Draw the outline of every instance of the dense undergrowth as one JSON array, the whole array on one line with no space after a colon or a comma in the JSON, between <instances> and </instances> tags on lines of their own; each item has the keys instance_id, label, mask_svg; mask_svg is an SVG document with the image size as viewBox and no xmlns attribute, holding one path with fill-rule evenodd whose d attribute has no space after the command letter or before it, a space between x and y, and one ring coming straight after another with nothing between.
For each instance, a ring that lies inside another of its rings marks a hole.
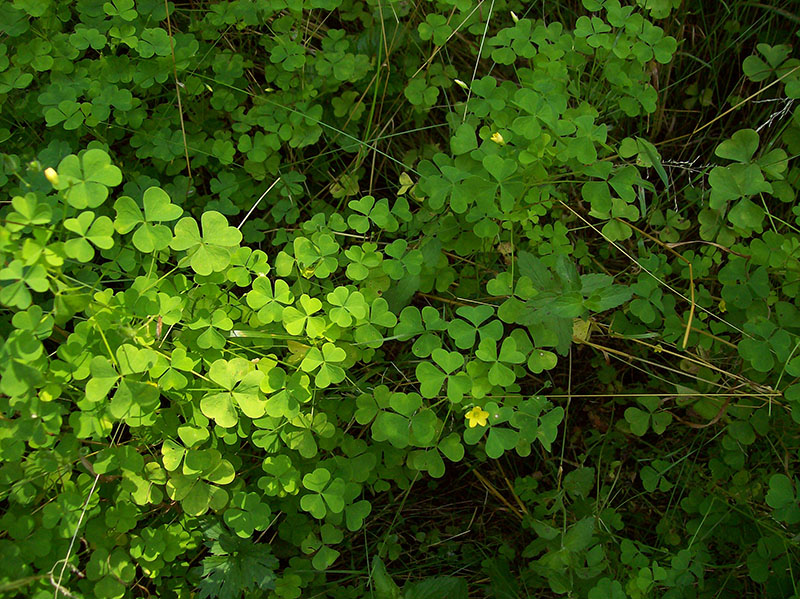
<instances>
[{"instance_id":1,"label":"dense undergrowth","mask_svg":"<svg viewBox=\"0 0 800 599\"><path fill-rule=\"evenodd\" d=\"M796 57L798 14L792 1L711 3L700 0L578 0L531 3L508 0L248 0L174 3L155 0L12 0L0 4L0 335L0 595L5 597L442 598L800 597L800 434L800 209L796 200L800 143L800 61Z\"/></svg>"}]
</instances>

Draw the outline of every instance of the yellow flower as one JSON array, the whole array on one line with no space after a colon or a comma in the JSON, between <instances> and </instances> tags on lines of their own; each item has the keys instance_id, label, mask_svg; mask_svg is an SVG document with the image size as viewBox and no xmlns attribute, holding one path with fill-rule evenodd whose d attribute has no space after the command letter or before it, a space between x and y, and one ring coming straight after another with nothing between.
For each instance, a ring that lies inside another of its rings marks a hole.
<instances>
[{"instance_id":1,"label":"yellow flower","mask_svg":"<svg viewBox=\"0 0 800 599\"><path fill-rule=\"evenodd\" d=\"M473 428L477 426L485 426L489 417L489 413L480 407L476 406L466 413L465 417L469 422L469 427Z\"/></svg>"},{"instance_id":2,"label":"yellow flower","mask_svg":"<svg viewBox=\"0 0 800 599\"><path fill-rule=\"evenodd\" d=\"M57 172L53 168L49 167L50 168L45 169L44 174L46 178L53 186L57 186L59 182L59 177Z\"/></svg>"},{"instance_id":3,"label":"yellow flower","mask_svg":"<svg viewBox=\"0 0 800 599\"><path fill-rule=\"evenodd\" d=\"M499 145L505 145L505 142L503 136L498 132L494 132L496 133L493 133L490 139L495 143Z\"/></svg>"}]
</instances>

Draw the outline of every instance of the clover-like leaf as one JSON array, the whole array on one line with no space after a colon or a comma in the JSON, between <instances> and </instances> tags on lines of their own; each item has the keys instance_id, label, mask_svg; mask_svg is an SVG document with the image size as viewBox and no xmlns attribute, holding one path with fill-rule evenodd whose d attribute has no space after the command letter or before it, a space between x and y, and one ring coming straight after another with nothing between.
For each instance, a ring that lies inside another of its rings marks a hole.
<instances>
[{"instance_id":1,"label":"clover-like leaf","mask_svg":"<svg viewBox=\"0 0 800 599\"><path fill-rule=\"evenodd\" d=\"M263 502L259 493L242 491L238 491L232 494L230 504L223 514L224 521L239 537L248 538L253 534L254 530L265 530L269 525L272 513L268 504Z\"/></svg>"},{"instance_id":2,"label":"clover-like leaf","mask_svg":"<svg viewBox=\"0 0 800 599\"><path fill-rule=\"evenodd\" d=\"M182 219L174 226L174 236L169 246L178 251L186 251L186 256L179 264L189 264L197 274L206 275L224 270L230 263L232 250L239 245L242 238L241 232L234 227L228 225L227 219L221 214L215 211L204 212L201 218L202 228L202 236L195 219L188 217Z\"/></svg>"},{"instance_id":3,"label":"clover-like leaf","mask_svg":"<svg viewBox=\"0 0 800 599\"><path fill-rule=\"evenodd\" d=\"M389 412L380 412L372 424L371 430L373 439L377 441L388 441L395 447L399 449L407 447L409 443L409 433L410 419L400 414Z\"/></svg>"},{"instance_id":4,"label":"clover-like leaf","mask_svg":"<svg viewBox=\"0 0 800 599\"><path fill-rule=\"evenodd\" d=\"M127 233L138 226L132 237L133 244L140 251L149 253L167 248L172 240L172 233L168 226L159 223L175 220L180 217L183 212L181 208L171 203L168 193L157 187L151 187L145 190L143 198L144 215L134 200L127 196L120 197L114 204L117 215L115 222L115 228L121 233Z\"/></svg>"},{"instance_id":5,"label":"clover-like leaf","mask_svg":"<svg viewBox=\"0 0 800 599\"><path fill-rule=\"evenodd\" d=\"M344 370L336 364L345 360L346 356L345 350L338 347L332 343L325 343L321 350L316 347L312 347L306 354L300 366L303 371L312 372L319 368L315 378L315 382L318 387L323 388L330 386L333 383L341 382L346 376Z\"/></svg>"},{"instance_id":6,"label":"clover-like leaf","mask_svg":"<svg viewBox=\"0 0 800 599\"><path fill-rule=\"evenodd\" d=\"M109 360L103 356L93 356L91 364L91 377L85 386L86 399L91 402L97 402L106 398L110 390L117 382L120 378L120 375Z\"/></svg>"},{"instance_id":7,"label":"clover-like leaf","mask_svg":"<svg viewBox=\"0 0 800 599\"><path fill-rule=\"evenodd\" d=\"M550 370L556 366L557 362L557 356L555 353L541 349L535 349L529 354L527 365L529 369L532 373L538 374L546 370Z\"/></svg>"},{"instance_id":8,"label":"clover-like leaf","mask_svg":"<svg viewBox=\"0 0 800 599\"><path fill-rule=\"evenodd\" d=\"M27 193L23 196L14 196L11 201L14 210L6 216L5 227L12 231L16 231L21 229L26 226L35 225L44 225L50 223L52 218L52 208L47 204L38 200L36 194L32 193Z\"/></svg>"},{"instance_id":9,"label":"clover-like leaf","mask_svg":"<svg viewBox=\"0 0 800 599\"><path fill-rule=\"evenodd\" d=\"M733 164L725 167L714 167L709 174L708 180L711 187L711 194L709 204L710 208L717 210L724 207L727 202L741 198L746 198L761 193L772 193L772 185L765 180L762 172L757 164Z\"/></svg>"},{"instance_id":10,"label":"clover-like leaf","mask_svg":"<svg viewBox=\"0 0 800 599\"><path fill-rule=\"evenodd\" d=\"M731 138L726 140L719 144L715 150L715 154L719 157L742 163L747 163L751 161L759 145L759 135L755 130L749 129L743 129L734 133Z\"/></svg>"},{"instance_id":11,"label":"clover-like leaf","mask_svg":"<svg viewBox=\"0 0 800 599\"><path fill-rule=\"evenodd\" d=\"M496 459L502 456L504 452L512 449L517 445L519 433L511 429L493 426L491 427L487 436L486 444L485 448L487 456L493 459Z\"/></svg>"},{"instance_id":12,"label":"clover-like leaf","mask_svg":"<svg viewBox=\"0 0 800 599\"><path fill-rule=\"evenodd\" d=\"M650 413L635 407L630 407L625 410L624 415L625 420L629 423L631 430L635 435L640 436L644 435L648 430L650 422Z\"/></svg>"},{"instance_id":13,"label":"clover-like leaf","mask_svg":"<svg viewBox=\"0 0 800 599\"><path fill-rule=\"evenodd\" d=\"M69 218L64 221L64 228L76 234L80 237L70 239L65 242L64 249L68 256L82 262L89 262L94 256L94 250L93 245L101 249L110 249L114 246L113 236L114 230L112 222L107 216L101 216L95 219L93 211L84 211L75 218Z\"/></svg>"},{"instance_id":14,"label":"clover-like leaf","mask_svg":"<svg viewBox=\"0 0 800 599\"><path fill-rule=\"evenodd\" d=\"M287 283L281 279L276 279L273 284L267 277L257 277L253 283L251 291L247 293L246 300L248 305L255 310L258 310L258 318L261 323L268 324L282 319L285 306L292 303L294 298Z\"/></svg>"},{"instance_id":15,"label":"clover-like leaf","mask_svg":"<svg viewBox=\"0 0 800 599\"><path fill-rule=\"evenodd\" d=\"M237 405L245 415L251 418L259 418L265 414L267 400L260 395L260 383L264 376L263 372L255 369L252 363L242 358L235 358L229 361L223 359L217 360L212 364L208 375L211 380L221 386L225 391L208 393L200 402L200 407L204 415L214 420L221 426L227 428L235 426L238 421Z\"/></svg>"},{"instance_id":16,"label":"clover-like leaf","mask_svg":"<svg viewBox=\"0 0 800 599\"><path fill-rule=\"evenodd\" d=\"M433 398L437 396L447 376L444 372L429 362L422 362L417 365L415 373L417 378L420 383L420 392L424 398Z\"/></svg>"},{"instance_id":17,"label":"clover-like leaf","mask_svg":"<svg viewBox=\"0 0 800 599\"><path fill-rule=\"evenodd\" d=\"M10 307L25 309L31 305L32 297L29 290L40 292L46 291L49 287L46 269L40 264L29 266L25 265L22 260L13 260L8 266L0 270L0 281L11 281L0 288L0 303Z\"/></svg>"},{"instance_id":18,"label":"clover-like leaf","mask_svg":"<svg viewBox=\"0 0 800 599\"><path fill-rule=\"evenodd\" d=\"M515 343L512 338L506 338L501 346L499 355L495 341L489 338L484 338L475 353L476 357L485 362L489 363L488 381L493 385L507 386L514 383L516 376L513 370L505 364L507 363L516 364L524 362L525 356L516 349Z\"/></svg>"},{"instance_id":19,"label":"clover-like leaf","mask_svg":"<svg viewBox=\"0 0 800 599\"><path fill-rule=\"evenodd\" d=\"M343 498L346 488L345 482L339 478L333 478L331 474L327 469L319 467L303 477L303 486L312 493L303 495L300 502L302 509L309 512L314 518L321 519L329 512L340 513L344 510L345 503Z\"/></svg>"},{"instance_id":20,"label":"clover-like leaf","mask_svg":"<svg viewBox=\"0 0 800 599\"><path fill-rule=\"evenodd\" d=\"M795 481L783 474L778 473L771 476L769 482L769 489L766 495L765 499L768 505L774 509L773 513L775 517L790 524L797 524L800 520L800 498L795 489Z\"/></svg>"},{"instance_id":21,"label":"clover-like leaf","mask_svg":"<svg viewBox=\"0 0 800 599\"><path fill-rule=\"evenodd\" d=\"M456 131L450 140L451 150L454 155L464 154L477 148L478 146L474 127L473 127L466 123L462 123L456 130Z\"/></svg>"},{"instance_id":22,"label":"clover-like leaf","mask_svg":"<svg viewBox=\"0 0 800 599\"><path fill-rule=\"evenodd\" d=\"M338 287L332 292L327 295L328 302L333 306L330 312L330 317L332 321L342 327L348 327L354 321L361 321L367 316L368 306L362 293L358 291L352 292L345 287Z\"/></svg>"},{"instance_id":23,"label":"clover-like leaf","mask_svg":"<svg viewBox=\"0 0 800 599\"><path fill-rule=\"evenodd\" d=\"M372 505L368 500L361 500L345 507L345 519L347 528L352 532L359 530L363 525L363 523L367 516L371 513Z\"/></svg>"},{"instance_id":24,"label":"clover-like leaf","mask_svg":"<svg viewBox=\"0 0 800 599\"><path fill-rule=\"evenodd\" d=\"M175 471L181 464L186 453L186 449L177 443L167 438L162 444L162 462L166 471Z\"/></svg>"},{"instance_id":25,"label":"clover-like leaf","mask_svg":"<svg viewBox=\"0 0 800 599\"><path fill-rule=\"evenodd\" d=\"M310 337L317 337L321 335L325 328L325 318L314 316L322 307L322 303L319 299L303 294L299 299L296 305L299 305L299 309L294 306L288 306L283 309L282 316L284 327L290 335L300 335L305 330Z\"/></svg>"},{"instance_id":26,"label":"clover-like leaf","mask_svg":"<svg viewBox=\"0 0 800 599\"><path fill-rule=\"evenodd\" d=\"M63 192L63 196L70 205L78 209L95 208L101 205L109 195L109 188L119 185L122 180L122 174L120 169L111 163L111 159L105 151L98 149L89 149L81 157L70 155L64 158L58 166L58 181L55 187Z\"/></svg>"}]
</instances>

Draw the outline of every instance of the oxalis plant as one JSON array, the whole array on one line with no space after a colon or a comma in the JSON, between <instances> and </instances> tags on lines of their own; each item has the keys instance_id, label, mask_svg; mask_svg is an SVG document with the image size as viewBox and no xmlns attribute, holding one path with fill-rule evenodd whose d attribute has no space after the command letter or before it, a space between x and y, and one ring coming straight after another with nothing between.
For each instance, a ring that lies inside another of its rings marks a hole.
<instances>
[{"instance_id":1,"label":"oxalis plant","mask_svg":"<svg viewBox=\"0 0 800 599\"><path fill-rule=\"evenodd\" d=\"M187 5L142 0L14 1L0 5L0 109L3 113L0 226L0 419L0 594L10 597L374 597L381 599L553 594L583 597L797 596L800 486L796 476L800 390L797 179L798 111L778 133L745 127L712 146L709 166L684 190L677 190L656 145L627 129L658 112L657 71L671 62L679 42L665 31L680 1L586 0L555 18L519 2L240 1ZM485 481L496 465L516 459L537 468L508 483L525 539L480 564L490 585L471 588L457 573L400 581L401 563L386 535L363 547L386 505L399 505L417 488L470 465ZM800 96L800 65L787 45L761 43L741 67L749 81L792 101ZM580 433L567 434L582 394L602 393L610 421L592 420L581 450L568 449ZM599 388L583 392L570 374L580 360L589 362ZM617 372L628 362L649 374L626 383ZM650 508L646 521L626 503L636 500ZM682 248L680 233L692 227L694 244Z\"/></svg>"}]
</instances>

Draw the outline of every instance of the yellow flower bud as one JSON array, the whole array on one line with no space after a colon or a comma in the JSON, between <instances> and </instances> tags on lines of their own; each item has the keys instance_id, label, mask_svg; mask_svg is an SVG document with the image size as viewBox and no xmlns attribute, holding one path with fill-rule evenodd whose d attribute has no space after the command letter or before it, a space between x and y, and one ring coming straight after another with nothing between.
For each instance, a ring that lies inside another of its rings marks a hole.
<instances>
[{"instance_id":1,"label":"yellow flower bud","mask_svg":"<svg viewBox=\"0 0 800 599\"><path fill-rule=\"evenodd\" d=\"M504 139L500 133L498 132L494 132L496 133L493 133L490 139L495 143L502 146L506 144L505 143Z\"/></svg>"},{"instance_id":2,"label":"yellow flower bud","mask_svg":"<svg viewBox=\"0 0 800 599\"><path fill-rule=\"evenodd\" d=\"M454 82L462 88L462 89L466 90L469 88L468 87L466 83L459 79L454 79Z\"/></svg>"},{"instance_id":3,"label":"yellow flower bud","mask_svg":"<svg viewBox=\"0 0 800 599\"><path fill-rule=\"evenodd\" d=\"M51 167L49 167L44 171L44 175L49 182L55 187L59 184L59 177L57 171Z\"/></svg>"},{"instance_id":4,"label":"yellow flower bud","mask_svg":"<svg viewBox=\"0 0 800 599\"><path fill-rule=\"evenodd\" d=\"M511 17L513 21L515 24L519 21L519 17L512 11L511 12Z\"/></svg>"}]
</instances>

